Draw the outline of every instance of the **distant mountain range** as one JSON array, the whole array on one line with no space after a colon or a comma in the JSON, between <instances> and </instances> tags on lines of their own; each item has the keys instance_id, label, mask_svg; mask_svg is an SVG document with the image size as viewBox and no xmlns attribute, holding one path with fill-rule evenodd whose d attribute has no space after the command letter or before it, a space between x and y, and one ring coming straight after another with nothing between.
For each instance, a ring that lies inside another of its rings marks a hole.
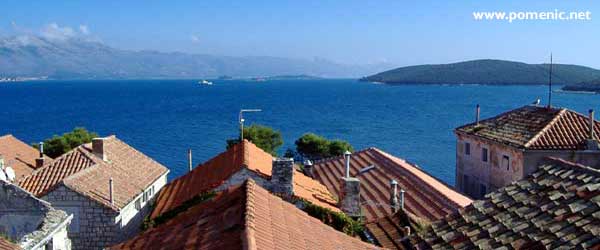
<instances>
[{"instance_id":1,"label":"distant mountain range","mask_svg":"<svg viewBox=\"0 0 600 250\"><path fill-rule=\"evenodd\" d=\"M317 59L309 60L262 56L237 57L193 54L174 52L170 53L153 51L135 51L116 49L101 43L75 38L63 40L55 40L34 36L17 36L0 40L0 77L47 77L51 79L124 79L147 78L210 78L225 75L235 77L257 77L279 75L309 75L321 77L358 77L377 72L391 66L386 64L352 65L339 64L325 59Z\"/></svg>"},{"instance_id":2,"label":"distant mountain range","mask_svg":"<svg viewBox=\"0 0 600 250\"><path fill-rule=\"evenodd\" d=\"M518 84L531 85L548 84L549 78L549 64L529 64L517 62L498 60L476 60L449 64L425 65L403 67L387 71L366 77L360 79L363 81L378 82L392 84L494 84L503 85ZM553 83L564 85L585 82L600 78L600 70L577 65L553 64Z\"/></svg>"}]
</instances>

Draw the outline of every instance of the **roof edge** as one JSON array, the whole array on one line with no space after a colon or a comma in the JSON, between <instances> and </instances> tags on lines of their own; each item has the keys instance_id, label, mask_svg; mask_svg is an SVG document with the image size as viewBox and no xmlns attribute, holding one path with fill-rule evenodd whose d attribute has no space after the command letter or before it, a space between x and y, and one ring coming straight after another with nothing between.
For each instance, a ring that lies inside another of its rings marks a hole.
<instances>
[{"instance_id":1,"label":"roof edge","mask_svg":"<svg viewBox=\"0 0 600 250\"><path fill-rule=\"evenodd\" d=\"M543 128L527 142L524 144L524 148L527 148L534 143L543 135L561 118L562 118L567 111L567 109L561 108L557 115Z\"/></svg>"},{"instance_id":2,"label":"roof edge","mask_svg":"<svg viewBox=\"0 0 600 250\"><path fill-rule=\"evenodd\" d=\"M256 183L250 178L244 183L246 196L245 212L244 217L244 222L245 228L243 233L241 236L244 249L249 250L256 250L257 248L255 237L255 225L254 204L255 202L254 191Z\"/></svg>"}]
</instances>

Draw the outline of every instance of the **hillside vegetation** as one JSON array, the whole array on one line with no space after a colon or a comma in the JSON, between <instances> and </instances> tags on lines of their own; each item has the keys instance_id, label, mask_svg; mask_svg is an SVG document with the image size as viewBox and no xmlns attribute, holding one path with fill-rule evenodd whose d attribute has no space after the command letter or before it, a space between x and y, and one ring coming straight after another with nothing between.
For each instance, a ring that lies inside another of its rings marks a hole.
<instances>
[{"instance_id":1,"label":"hillside vegetation","mask_svg":"<svg viewBox=\"0 0 600 250\"><path fill-rule=\"evenodd\" d=\"M389 83L387 84L489 84L508 85L515 84L532 85L547 84L549 77L549 64L529 64L518 62L495 60L476 60L449 64L423 65L397 68L360 79L363 81ZM600 79L600 70L576 65L554 64L553 69L553 83L564 85L590 81L594 79Z\"/></svg>"}]
</instances>

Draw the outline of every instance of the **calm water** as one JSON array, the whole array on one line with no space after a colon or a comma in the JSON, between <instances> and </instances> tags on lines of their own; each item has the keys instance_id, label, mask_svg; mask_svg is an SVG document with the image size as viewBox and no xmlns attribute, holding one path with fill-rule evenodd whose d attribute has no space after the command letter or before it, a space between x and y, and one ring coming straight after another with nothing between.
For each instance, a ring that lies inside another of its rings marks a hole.
<instances>
[{"instance_id":1,"label":"calm water","mask_svg":"<svg viewBox=\"0 0 600 250\"><path fill-rule=\"evenodd\" d=\"M134 81L66 81L32 82L16 84L0 84L0 134L10 133L27 142L34 142L68 131L77 126L83 126L102 135L114 134L171 169L171 179L186 172L186 149L192 148L196 165L224 150L226 139L238 136L237 116L240 108L262 108L263 112L246 115L246 124L259 123L274 127L282 132L285 143L280 152L293 145L294 140L306 132L314 132L328 137L348 140L358 149L374 146L416 163L435 176L454 185L455 143L453 128L474 120L474 106L479 102L482 106L482 117L488 117L530 103L538 97L546 98L545 86L426 86L422 85L392 86L363 83L349 80L287 81L254 82L234 81L217 81L211 86L201 86L190 80L138 80ZM596 95L554 93L554 104L585 113L590 108L600 108L600 98Z\"/></svg>"}]
</instances>

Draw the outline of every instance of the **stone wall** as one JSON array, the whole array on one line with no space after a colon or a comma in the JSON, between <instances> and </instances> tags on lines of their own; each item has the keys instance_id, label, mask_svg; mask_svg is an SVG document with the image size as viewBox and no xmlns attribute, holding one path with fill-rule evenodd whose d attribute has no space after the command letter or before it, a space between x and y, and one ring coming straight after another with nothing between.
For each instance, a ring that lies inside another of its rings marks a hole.
<instances>
[{"instance_id":1,"label":"stone wall","mask_svg":"<svg viewBox=\"0 0 600 250\"><path fill-rule=\"evenodd\" d=\"M71 250L71 242L67 236L67 227L70 222L70 217L63 211L53 208L48 202L38 199L31 194L12 184L0 180L0 232L18 243L21 248L26 249Z\"/></svg>"},{"instance_id":2,"label":"stone wall","mask_svg":"<svg viewBox=\"0 0 600 250\"><path fill-rule=\"evenodd\" d=\"M132 199L132 201L118 212L104 206L97 202L77 193L62 185L61 185L42 198L51 203L55 207L59 208L74 216L69 231L69 236L72 240L73 244L73 249L101 249L115 244L121 242L134 236L140 232L140 227L145 217L150 213L152 202L155 198L157 194L167 182L167 175L165 174L159 178L148 188ZM141 201L143 195L152 188L153 192L147 194L147 201ZM139 210L136 206L136 200L140 200L140 205Z\"/></svg>"},{"instance_id":3,"label":"stone wall","mask_svg":"<svg viewBox=\"0 0 600 250\"><path fill-rule=\"evenodd\" d=\"M74 215L68 230L68 235L72 242L73 249L100 249L117 243L118 230L119 226L114 219L118 216L117 212L98 203L69 189L63 185L59 185L56 189L52 191L42 198L52 204L55 208L60 209L70 214Z\"/></svg>"},{"instance_id":4,"label":"stone wall","mask_svg":"<svg viewBox=\"0 0 600 250\"><path fill-rule=\"evenodd\" d=\"M228 179L226 180L213 191L217 192L222 191L232 186L240 185L244 183L247 179L251 178L260 186L268 190L271 190L271 185L269 181L265 179L265 177L259 175L255 172L249 170L245 168L243 168L234 174Z\"/></svg>"}]
</instances>

